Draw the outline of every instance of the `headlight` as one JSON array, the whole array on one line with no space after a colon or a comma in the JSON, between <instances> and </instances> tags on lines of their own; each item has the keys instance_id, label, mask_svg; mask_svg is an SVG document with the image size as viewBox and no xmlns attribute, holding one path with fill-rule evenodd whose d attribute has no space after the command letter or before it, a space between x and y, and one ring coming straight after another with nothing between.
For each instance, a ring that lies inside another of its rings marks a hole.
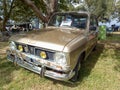
<instances>
[{"instance_id":1,"label":"headlight","mask_svg":"<svg viewBox=\"0 0 120 90\"><path fill-rule=\"evenodd\" d=\"M56 52L58 53L55 53L54 58L55 62L60 65L67 65L66 56L65 54L60 52L61 53Z\"/></svg>"},{"instance_id":2,"label":"headlight","mask_svg":"<svg viewBox=\"0 0 120 90\"><path fill-rule=\"evenodd\" d=\"M9 45L11 49L15 50L16 49L16 45L15 42L11 41Z\"/></svg>"}]
</instances>

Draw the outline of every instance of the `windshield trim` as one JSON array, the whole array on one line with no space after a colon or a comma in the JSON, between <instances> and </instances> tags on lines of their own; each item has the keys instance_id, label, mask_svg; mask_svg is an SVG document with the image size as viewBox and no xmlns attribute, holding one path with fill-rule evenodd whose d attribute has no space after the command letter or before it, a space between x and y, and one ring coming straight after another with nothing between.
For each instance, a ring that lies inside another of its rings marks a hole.
<instances>
[{"instance_id":1,"label":"windshield trim","mask_svg":"<svg viewBox=\"0 0 120 90\"><path fill-rule=\"evenodd\" d=\"M71 25L65 27L72 27L80 29L86 29L87 27L88 21L88 17L89 17L88 13L81 13L73 12L75 13L71 12L73 13L56 13L53 15L52 16L49 21L48 24L48 26L61 27L60 25L55 25L50 22L54 22L52 20L56 15L60 15L61 17L61 15L65 16L74 16L72 15L78 16L76 15L83 17L84 18L85 16L86 19L85 24L85 28L82 28L74 26L69 26ZM76 18L74 18L74 19L75 19ZM72 18L73 18L73 17L72 17Z\"/></svg>"}]
</instances>

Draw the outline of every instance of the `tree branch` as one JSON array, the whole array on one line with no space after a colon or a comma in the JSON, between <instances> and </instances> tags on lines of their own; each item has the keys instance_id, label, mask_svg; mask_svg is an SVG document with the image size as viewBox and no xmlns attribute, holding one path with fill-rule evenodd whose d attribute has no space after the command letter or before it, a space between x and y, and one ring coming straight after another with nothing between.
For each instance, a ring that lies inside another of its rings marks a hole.
<instances>
[{"instance_id":1,"label":"tree branch","mask_svg":"<svg viewBox=\"0 0 120 90\"><path fill-rule=\"evenodd\" d=\"M48 21L48 20L43 14L35 5L31 0L20 0L22 1L30 7L32 8L32 9L39 18L45 23L49 22Z\"/></svg>"}]
</instances>

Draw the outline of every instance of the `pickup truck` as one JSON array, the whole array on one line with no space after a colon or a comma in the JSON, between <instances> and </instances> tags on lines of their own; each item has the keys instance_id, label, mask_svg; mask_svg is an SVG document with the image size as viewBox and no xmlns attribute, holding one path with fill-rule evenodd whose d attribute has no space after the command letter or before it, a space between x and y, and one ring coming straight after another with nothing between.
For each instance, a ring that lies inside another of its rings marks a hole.
<instances>
[{"instance_id":1,"label":"pickup truck","mask_svg":"<svg viewBox=\"0 0 120 90\"><path fill-rule=\"evenodd\" d=\"M22 34L13 35L10 39L9 47L6 52L7 52L7 57L9 61L11 61L16 64L27 69L39 74L42 77L47 77L63 81L69 81L69 80L73 81L77 81L80 75L79 76L79 71L82 63L96 46L98 38L97 29L97 21L94 15L91 14L87 12L79 11L81 12L58 12L51 16L48 25L44 28L40 30L33 31Z\"/></svg>"}]
</instances>

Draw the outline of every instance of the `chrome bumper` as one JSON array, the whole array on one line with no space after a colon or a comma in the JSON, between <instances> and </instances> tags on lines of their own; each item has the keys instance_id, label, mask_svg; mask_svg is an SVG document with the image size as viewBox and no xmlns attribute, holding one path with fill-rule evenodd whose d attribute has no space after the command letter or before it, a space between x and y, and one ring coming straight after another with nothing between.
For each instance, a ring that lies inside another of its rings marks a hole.
<instances>
[{"instance_id":1,"label":"chrome bumper","mask_svg":"<svg viewBox=\"0 0 120 90\"><path fill-rule=\"evenodd\" d=\"M23 60L24 59L20 57L15 53L13 53L9 50L7 50L7 56L8 60L17 64L20 65L20 66L32 71L39 74L43 77L44 76L52 78L58 80L63 81L67 81L73 77L74 73L72 70L68 72L63 72L54 70L49 67L47 67L47 65L42 64L38 63L38 65L35 61L34 63L30 61L26 58ZM26 54L23 55L26 57L30 57L28 58L35 59L31 57L33 56Z\"/></svg>"}]
</instances>

